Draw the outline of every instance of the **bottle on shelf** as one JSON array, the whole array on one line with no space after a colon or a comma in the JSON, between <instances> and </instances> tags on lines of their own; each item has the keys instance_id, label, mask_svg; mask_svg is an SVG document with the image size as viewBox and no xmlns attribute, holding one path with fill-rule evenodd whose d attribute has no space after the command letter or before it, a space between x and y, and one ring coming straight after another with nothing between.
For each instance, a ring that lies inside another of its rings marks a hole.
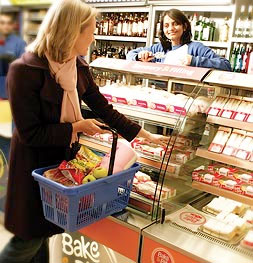
<instances>
[{"instance_id":1,"label":"bottle on shelf","mask_svg":"<svg viewBox=\"0 0 253 263\"><path fill-rule=\"evenodd\" d=\"M117 35L118 23L119 19L118 21L118 17L116 14L114 17L113 31L113 35L116 36Z\"/></svg>"},{"instance_id":2,"label":"bottle on shelf","mask_svg":"<svg viewBox=\"0 0 253 263\"><path fill-rule=\"evenodd\" d=\"M132 13L131 13L129 17L128 23L128 27L127 36L131 37L133 34L133 30L132 32L133 26L133 21L134 19Z\"/></svg>"},{"instance_id":3,"label":"bottle on shelf","mask_svg":"<svg viewBox=\"0 0 253 263\"><path fill-rule=\"evenodd\" d=\"M108 35L113 35L114 29L114 23L115 21L114 14L112 13L109 19L108 30Z\"/></svg>"},{"instance_id":4,"label":"bottle on shelf","mask_svg":"<svg viewBox=\"0 0 253 263\"><path fill-rule=\"evenodd\" d=\"M230 62L232 70L233 72L235 69L236 62L237 58L237 55L239 51L238 52L239 48L239 44L235 43L237 44L235 44L230 57Z\"/></svg>"},{"instance_id":5,"label":"bottle on shelf","mask_svg":"<svg viewBox=\"0 0 253 263\"><path fill-rule=\"evenodd\" d=\"M148 15L147 13L144 19L143 32L143 37L147 37L148 27Z\"/></svg>"},{"instance_id":6,"label":"bottle on shelf","mask_svg":"<svg viewBox=\"0 0 253 263\"><path fill-rule=\"evenodd\" d=\"M253 57L253 45L251 44L235 43L231 55L230 60L231 66L233 71L243 73L250 73L250 58Z\"/></svg>"},{"instance_id":7,"label":"bottle on shelf","mask_svg":"<svg viewBox=\"0 0 253 263\"><path fill-rule=\"evenodd\" d=\"M129 22L128 15L126 14L123 21L122 27L122 31L121 35L123 36L127 36L128 34L128 28Z\"/></svg>"},{"instance_id":8,"label":"bottle on shelf","mask_svg":"<svg viewBox=\"0 0 253 263\"><path fill-rule=\"evenodd\" d=\"M245 49L245 54L244 52L242 67L241 72L243 73L247 73L248 67L249 57L251 52L250 48L251 48L249 44L248 43Z\"/></svg>"},{"instance_id":9,"label":"bottle on shelf","mask_svg":"<svg viewBox=\"0 0 253 263\"><path fill-rule=\"evenodd\" d=\"M162 14L160 14L157 22L156 27L155 37L159 38L157 37L159 37L160 28L162 20Z\"/></svg>"},{"instance_id":10,"label":"bottle on shelf","mask_svg":"<svg viewBox=\"0 0 253 263\"><path fill-rule=\"evenodd\" d=\"M99 33L100 25L98 21L96 21L96 28L94 33L95 35L99 35Z\"/></svg>"},{"instance_id":11,"label":"bottle on shelf","mask_svg":"<svg viewBox=\"0 0 253 263\"><path fill-rule=\"evenodd\" d=\"M109 25L109 17L107 12L106 17L104 20L103 27L103 35L108 35Z\"/></svg>"},{"instance_id":12,"label":"bottle on shelf","mask_svg":"<svg viewBox=\"0 0 253 263\"><path fill-rule=\"evenodd\" d=\"M191 20L190 18L191 28L192 36L194 39L195 33L195 29L197 21L197 13L194 13L193 17L192 18Z\"/></svg>"},{"instance_id":13,"label":"bottle on shelf","mask_svg":"<svg viewBox=\"0 0 253 263\"><path fill-rule=\"evenodd\" d=\"M200 40L204 41L208 41L210 38L210 25L209 18L203 18L202 29L200 36Z\"/></svg>"},{"instance_id":14,"label":"bottle on shelf","mask_svg":"<svg viewBox=\"0 0 253 263\"><path fill-rule=\"evenodd\" d=\"M143 37L144 25L144 16L145 15L141 14L138 22L138 37Z\"/></svg>"},{"instance_id":15,"label":"bottle on shelf","mask_svg":"<svg viewBox=\"0 0 253 263\"><path fill-rule=\"evenodd\" d=\"M243 36L243 32L245 19L245 5L242 5L240 10L240 14L239 17L236 22L235 33L235 37L241 37Z\"/></svg>"},{"instance_id":16,"label":"bottle on shelf","mask_svg":"<svg viewBox=\"0 0 253 263\"><path fill-rule=\"evenodd\" d=\"M132 36L136 37L137 35L138 37L138 15L139 14L135 13L133 22L132 31Z\"/></svg>"},{"instance_id":17,"label":"bottle on shelf","mask_svg":"<svg viewBox=\"0 0 253 263\"><path fill-rule=\"evenodd\" d=\"M199 16L199 19L196 24L195 31L194 40L199 40L200 42L202 33L203 25L203 16Z\"/></svg>"},{"instance_id":18,"label":"bottle on shelf","mask_svg":"<svg viewBox=\"0 0 253 263\"><path fill-rule=\"evenodd\" d=\"M208 40L212 41L216 41L217 40L215 36L217 31L216 29L216 25L215 21L211 20L213 21L210 21L210 39Z\"/></svg>"},{"instance_id":19,"label":"bottle on shelf","mask_svg":"<svg viewBox=\"0 0 253 263\"><path fill-rule=\"evenodd\" d=\"M219 35L219 41L223 42L227 42L228 40L229 32L229 28L228 19L229 18L225 17L224 21L220 28Z\"/></svg>"},{"instance_id":20,"label":"bottle on shelf","mask_svg":"<svg viewBox=\"0 0 253 263\"><path fill-rule=\"evenodd\" d=\"M252 11L253 6L251 5L249 5L248 10L248 15L245 20L244 23L244 27L242 33L242 37L248 38L253 36L252 33L252 26L253 22L252 19L253 19L252 15L253 9Z\"/></svg>"},{"instance_id":21,"label":"bottle on shelf","mask_svg":"<svg viewBox=\"0 0 253 263\"><path fill-rule=\"evenodd\" d=\"M118 20L117 29L117 35L120 36L122 35L122 30L123 24L124 20L123 22L124 18L123 20L123 15L121 12Z\"/></svg>"},{"instance_id":22,"label":"bottle on shelf","mask_svg":"<svg viewBox=\"0 0 253 263\"><path fill-rule=\"evenodd\" d=\"M104 25L104 17L102 14L101 20L99 24L99 28L98 33L99 35L103 35Z\"/></svg>"}]
</instances>

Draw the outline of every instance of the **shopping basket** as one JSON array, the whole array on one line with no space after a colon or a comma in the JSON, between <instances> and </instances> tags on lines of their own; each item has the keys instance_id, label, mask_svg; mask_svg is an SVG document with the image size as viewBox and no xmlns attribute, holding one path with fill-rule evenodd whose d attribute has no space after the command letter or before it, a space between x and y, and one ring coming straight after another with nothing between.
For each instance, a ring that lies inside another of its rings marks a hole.
<instances>
[{"instance_id":1,"label":"shopping basket","mask_svg":"<svg viewBox=\"0 0 253 263\"><path fill-rule=\"evenodd\" d=\"M138 163L134 163L131 168L84 185L72 187L67 187L51 180L43 176L44 172L49 169L55 168L58 166L53 166L37 169L31 172L35 179L39 183L44 215L46 219L64 229L71 232L78 230L99 220L124 209L128 204L130 192L132 188L132 183L135 173L139 170L140 166ZM113 133L113 142L111 152L110 166L108 175L112 173L117 141L116 131L110 129Z\"/></svg>"}]
</instances>

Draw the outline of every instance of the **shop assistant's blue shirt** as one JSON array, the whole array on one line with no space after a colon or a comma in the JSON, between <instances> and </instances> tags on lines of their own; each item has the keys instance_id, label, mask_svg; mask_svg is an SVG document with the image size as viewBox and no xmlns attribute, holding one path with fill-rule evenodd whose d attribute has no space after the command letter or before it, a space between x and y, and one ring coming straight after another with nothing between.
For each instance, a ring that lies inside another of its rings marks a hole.
<instances>
[{"instance_id":1,"label":"shop assistant's blue shirt","mask_svg":"<svg viewBox=\"0 0 253 263\"><path fill-rule=\"evenodd\" d=\"M5 40L5 41L4 45L0 45L0 98L7 98L7 96L5 86L5 81L8 70L8 66L11 61L17 58L18 58L24 53L26 44L22 39L17 36L13 34L10 34Z\"/></svg>"},{"instance_id":2,"label":"shop assistant's blue shirt","mask_svg":"<svg viewBox=\"0 0 253 263\"><path fill-rule=\"evenodd\" d=\"M187 44L188 46L188 54L192 56L192 60L190 66L201 67L209 68L213 68L222 70L231 71L231 66L228 60L219 56L210 48L206 46L199 42L191 42ZM154 54L158 52L164 52L163 48L160 42L159 44L155 44L150 47L142 47L132 50L127 54L126 59L136 61L138 53L144 50L149 51L150 51ZM163 63L165 58L159 59L155 59L151 61L154 62L158 62ZM172 46L172 50L174 50L182 46L183 45L180 45L176 46ZM166 51L169 52L171 51Z\"/></svg>"}]
</instances>

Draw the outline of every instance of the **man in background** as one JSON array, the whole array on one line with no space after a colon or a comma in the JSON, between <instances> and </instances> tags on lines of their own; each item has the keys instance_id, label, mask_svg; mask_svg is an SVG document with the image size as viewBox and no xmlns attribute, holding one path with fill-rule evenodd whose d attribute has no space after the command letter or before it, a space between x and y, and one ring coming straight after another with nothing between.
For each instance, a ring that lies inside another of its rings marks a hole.
<instances>
[{"instance_id":1,"label":"man in background","mask_svg":"<svg viewBox=\"0 0 253 263\"><path fill-rule=\"evenodd\" d=\"M26 44L21 38L14 34L15 26L14 16L10 13L0 13L0 214L4 209L6 190L7 186L8 172L7 163L8 161L12 127L11 122L11 116L8 104L7 97L7 93L6 88L5 81L10 63L17 58L19 58L24 52L25 46Z\"/></svg>"},{"instance_id":2,"label":"man in background","mask_svg":"<svg viewBox=\"0 0 253 263\"><path fill-rule=\"evenodd\" d=\"M12 61L21 56L24 51L26 44L21 38L14 34L14 30L15 24L13 15L10 13L0 13L0 99L7 99L7 94L5 86L5 80L8 70L9 65Z\"/></svg>"}]
</instances>

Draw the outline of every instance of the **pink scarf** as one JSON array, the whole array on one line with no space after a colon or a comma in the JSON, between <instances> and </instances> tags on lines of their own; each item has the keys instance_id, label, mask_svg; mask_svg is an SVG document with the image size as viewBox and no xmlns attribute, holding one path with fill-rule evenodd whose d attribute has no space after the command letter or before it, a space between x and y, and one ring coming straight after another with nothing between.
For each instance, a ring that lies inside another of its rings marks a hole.
<instances>
[{"instance_id":1,"label":"pink scarf","mask_svg":"<svg viewBox=\"0 0 253 263\"><path fill-rule=\"evenodd\" d=\"M56 81L61 87L64 91L61 109L61 113L60 122L63 123L73 123L82 120L83 118L81 113L79 99L77 91L77 77L76 56L66 62L62 63L55 62L50 58L48 53L45 53L46 56L49 63L49 67L52 74L55 78ZM72 138L71 143L75 142L77 139L77 134L72 134Z\"/></svg>"}]
</instances>

